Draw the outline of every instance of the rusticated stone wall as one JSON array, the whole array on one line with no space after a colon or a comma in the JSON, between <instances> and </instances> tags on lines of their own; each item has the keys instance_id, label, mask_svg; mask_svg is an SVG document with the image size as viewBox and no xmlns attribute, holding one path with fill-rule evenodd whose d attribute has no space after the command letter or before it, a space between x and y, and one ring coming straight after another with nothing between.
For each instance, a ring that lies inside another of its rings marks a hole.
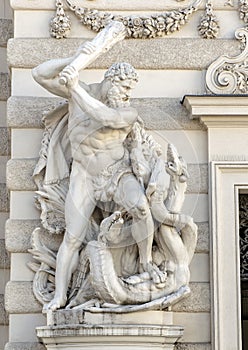
<instances>
[{"instance_id":1,"label":"rusticated stone wall","mask_svg":"<svg viewBox=\"0 0 248 350\"><path fill-rule=\"evenodd\" d=\"M9 197L6 185L6 165L10 155L10 138L9 129L7 128L6 107L7 100L10 95L10 77L7 65L7 40L13 36L13 30L12 11L8 1L2 0L0 4L0 349L3 350L5 344L8 340L8 325L9 321L7 312L5 311L4 300L4 296L5 286L9 278L10 259L5 247L5 223L9 215Z\"/></svg>"}]
</instances>

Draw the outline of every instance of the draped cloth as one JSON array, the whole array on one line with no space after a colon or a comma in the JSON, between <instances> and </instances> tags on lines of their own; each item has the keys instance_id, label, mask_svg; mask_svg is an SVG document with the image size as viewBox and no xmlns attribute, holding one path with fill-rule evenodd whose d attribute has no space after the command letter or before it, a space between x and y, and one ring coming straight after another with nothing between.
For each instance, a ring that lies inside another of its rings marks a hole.
<instances>
[{"instance_id":1,"label":"draped cloth","mask_svg":"<svg viewBox=\"0 0 248 350\"><path fill-rule=\"evenodd\" d=\"M42 225L51 233L61 233L65 230L64 211L64 205L69 186L70 166L72 161L70 143L68 135L68 121L69 115L67 102L63 102L56 108L44 116L43 121L45 126L45 130L41 144L41 148L38 161L33 174L34 180L38 188L36 199L36 203L41 211L41 217Z\"/></svg>"}]
</instances>

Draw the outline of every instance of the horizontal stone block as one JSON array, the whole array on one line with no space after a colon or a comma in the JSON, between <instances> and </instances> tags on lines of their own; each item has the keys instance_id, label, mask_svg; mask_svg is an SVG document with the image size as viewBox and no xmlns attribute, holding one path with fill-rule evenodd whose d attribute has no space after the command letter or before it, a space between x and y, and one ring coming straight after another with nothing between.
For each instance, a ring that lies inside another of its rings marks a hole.
<instances>
[{"instance_id":1,"label":"horizontal stone block","mask_svg":"<svg viewBox=\"0 0 248 350\"><path fill-rule=\"evenodd\" d=\"M4 295L0 294L0 325L8 325L8 315L5 309L4 302Z\"/></svg>"},{"instance_id":2,"label":"horizontal stone block","mask_svg":"<svg viewBox=\"0 0 248 350\"><path fill-rule=\"evenodd\" d=\"M10 210L10 217L11 219L22 220L38 220L40 217L40 212L36 206L35 203L35 192L31 191L11 191Z\"/></svg>"},{"instance_id":3,"label":"horizontal stone block","mask_svg":"<svg viewBox=\"0 0 248 350\"><path fill-rule=\"evenodd\" d=\"M176 350L211 350L211 344L209 343L180 343L180 342L176 344L175 349Z\"/></svg>"},{"instance_id":4,"label":"horizontal stone block","mask_svg":"<svg viewBox=\"0 0 248 350\"><path fill-rule=\"evenodd\" d=\"M152 130L158 129L159 130L165 129L172 130L178 129L193 130L201 130L204 128L198 121L190 120L189 115L185 107L182 106L179 99L175 98L138 98L136 99L132 99L131 103L138 111L140 116L143 120L146 128ZM56 107L62 100L58 98L38 97L21 97L11 96L8 101L8 126L12 128L43 128L42 117L46 111L49 111Z\"/></svg>"},{"instance_id":5,"label":"horizontal stone block","mask_svg":"<svg viewBox=\"0 0 248 350\"><path fill-rule=\"evenodd\" d=\"M206 93L205 82L205 71L193 69L137 69L139 81L132 93L132 98L164 98L165 96L168 98L176 98L180 99L190 92L193 95L202 95ZM12 68L12 76L11 74L12 88L11 92L13 96L26 96L53 97L54 95L35 82L31 73L31 69L16 68ZM99 82L103 79L106 69L84 69L79 75L81 80L88 84ZM25 81L25 87L23 84Z\"/></svg>"},{"instance_id":6,"label":"horizontal stone block","mask_svg":"<svg viewBox=\"0 0 248 350\"><path fill-rule=\"evenodd\" d=\"M209 252L209 226L207 222L203 222L205 223L197 223L198 229L198 236L196 250L197 253L205 253Z\"/></svg>"},{"instance_id":7,"label":"horizontal stone block","mask_svg":"<svg viewBox=\"0 0 248 350\"><path fill-rule=\"evenodd\" d=\"M9 217L9 212L0 212L0 239L5 239L5 223Z\"/></svg>"},{"instance_id":8,"label":"horizontal stone block","mask_svg":"<svg viewBox=\"0 0 248 350\"><path fill-rule=\"evenodd\" d=\"M23 191L25 190L29 191L33 191L37 189L37 187L34 182L32 177L35 166L37 162L37 159L12 159L8 161L7 166L7 186L9 190L14 190L18 191L19 190Z\"/></svg>"},{"instance_id":9,"label":"horizontal stone block","mask_svg":"<svg viewBox=\"0 0 248 350\"><path fill-rule=\"evenodd\" d=\"M13 38L13 21L10 19L0 18L0 48L2 45L4 48L7 44L8 38L9 40L12 36Z\"/></svg>"},{"instance_id":10,"label":"horizontal stone block","mask_svg":"<svg viewBox=\"0 0 248 350\"><path fill-rule=\"evenodd\" d=\"M95 69L105 69L118 60L127 61L137 69L205 69L224 52L233 57L239 53L239 44L236 40L227 39L211 40L184 38L175 38L163 39L157 38L156 40L136 39L126 40L115 45L109 52L102 55L93 63L88 67ZM8 62L11 67L20 68L31 68L51 58L68 57L74 54L78 46L82 43L82 39L55 40L50 38L24 38L26 39L17 38L9 40L8 45Z\"/></svg>"},{"instance_id":11,"label":"horizontal stone block","mask_svg":"<svg viewBox=\"0 0 248 350\"><path fill-rule=\"evenodd\" d=\"M210 328L210 313L201 312L197 313L185 312L174 312L173 316L174 324L180 325L184 327L184 332L183 336L180 340L180 343L210 343L211 339ZM197 346L194 350L198 350ZM216 350L218 349L213 349Z\"/></svg>"},{"instance_id":12,"label":"horizontal stone block","mask_svg":"<svg viewBox=\"0 0 248 350\"><path fill-rule=\"evenodd\" d=\"M9 75L6 73L0 73L0 88L1 86L0 93L0 100L3 101L7 100L10 95L10 82Z\"/></svg>"},{"instance_id":13,"label":"horizontal stone block","mask_svg":"<svg viewBox=\"0 0 248 350\"><path fill-rule=\"evenodd\" d=\"M6 168L7 162L9 158L8 156L0 156L0 183L6 183Z\"/></svg>"},{"instance_id":14,"label":"horizontal stone block","mask_svg":"<svg viewBox=\"0 0 248 350\"><path fill-rule=\"evenodd\" d=\"M11 152L12 158L38 158L41 147L41 143L43 135L43 130L41 129L12 129L11 131L12 147ZM32 145L32 147L29 146Z\"/></svg>"},{"instance_id":15,"label":"horizontal stone block","mask_svg":"<svg viewBox=\"0 0 248 350\"><path fill-rule=\"evenodd\" d=\"M10 139L9 130L5 127L0 127L0 156L6 156L10 155Z\"/></svg>"},{"instance_id":16,"label":"horizontal stone block","mask_svg":"<svg viewBox=\"0 0 248 350\"><path fill-rule=\"evenodd\" d=\"M32 178L33 171L37 161L36 159L11 159L7 165L7 185L9 190L17 191L19 190L23 191L25 190L29 191L37 189L35 184ZM198 165L194 164L189 164L188 167L189 174L190 176L187 191L189 193L207 193L207 165L203 164Z\"/></svg>"},{"instance_id":17,"label":"horizontal stone block","mask_svg":"<svg viewBox=\"0 0 248 350\"><path fill-rule=\"evenodd\" d=\"M38 313L42 311L42 306L36 299L33 293L32 286L32 282L19 282L9 281L6 286L5 293L5 305L6 311L12 314L31 313Z\"/></svg>"},{"instance_id":18,"label":"horizontal stone block","mask_svg":"<svg viewBox=\"0 0 248 350\"><path fill-rule=\"evenodd\" d=\"M5 349L6 350L46 350L46 348L43 344L39 343L25 342L10 342L6 344Z\"/></svg>"},{"instance_id":19,"label":"horizontal stone block","mask_svg":"<svg viewBox=\"0 0 248 350\"><path fill-rule=\"evenodd\" d=\"M7 117L6 119L7 114L6 109L7 111L6 107L7 105L7 101L0 101L0 127L6 127L7 125ZM5 48L4 50L6 50Z\"/></svg>"},{"instance_id":20,"label":"horizontal stone block","mask_svg":"<svg viewBox=\"0 0 248 350\"><path fill-rule=\"evenodd\" d=\"M36 227L40 227L40 220L17 220L9 219L6 223L6 231L5 240L6 248L9 252L16 253L20 252L23 253L27 252L27 250L31 248L31 235L33 231ZM198 229L198 240L196 250L197 253L207 253L209 250L209 230L208 223L197 223ZM51 240L51 235L41 228L42 232L41 236L42 238L42 242L52 250L57 250L60 243L62 239L62 235L53 235Z\"/></svg>"},{"instance_id":21,"label":"horizontal stone block","mask_svg":"<svg viewBox=\"0 0 248 350\"><path fill-rule=\"evenodd\" d=\"M40 98L34 97L19 97L13 96L8 99L7 106L7 118L8 126L12 128L43 128L43 124L42 119L44 113L50 111L56 107L63 99L54 97L50 98L38 97Z\"/></svg>"},{"instance_id":22,"label":"horizontal stone block","mask_svg":"<svg viewBox=\"0 0 248 350\"><path fill-rule=\"evenodd\" d=\"M49 23L54 14L54 10L46 10L32 11L23 10L15 12L15 38L50 38L49 27ZM215 15L217 16L221 30L217 38L233 39L234 35L234 29L239 28L240 26L240 21L239 16L237 16L235 12L226 7L220 11L216 10L216 4L215 7ZM181 26L180 31L175 31L165 38L199 38L199 34L197 30L197 25L199 24L201 15L203 14L203 10L199 10L190 17L188 22ZM80 22L78 18L71 13L68 12L71 22L71 30L69 34L69 38L93 38L97 33L88 28ZM154 14L157 11L155 6L152 11L146 11L139 9L127 11L125 10L121 11L119 6L117 10L111 10L111 13L120 15L120 12L124 16L136 15L141 16ZM185 3L191 0L187 0L180 4L175 3L169 7L174 9L179 6L184 8L186 5ZM83 4L87 7L92 4L95 8L95 1L94 1ZM162 1L161 6L167 7L167 2ZM158 12L164 12L165 8L163 10ZM30 31L30 27L32 27L32 31ZM132 7L132 2L129 3ZM105 5L103 1L102 6ZM144 3L149 3L145 1Z\"/></svg>"},{"instance_id":23,"label":"horizontal stone block","mask_svg":"<svg viewBox=\"0 0 248 350\"><path fill-rule=\"evenodd\" d=\"M6 234L5 238L6 244L6 248L9 252L16 253L20 252L24 253L31 248L31 235L33 231L36 227L40 227L40 220L15 220L9 219L6 223ZM57 250L60 243L61 243L62 237L61 235L57 235L51 236L48 232L41 228L42 232L41 237L42 237L42 241L48 248L53 250Z\"/></svg>"},{"instance_id":24,"label":"horizontal stone block","mask_svg":"<svg viewBox=\"0 0 248 350\"><path fill-rule=\"evenodd\" d=\"M41 312L42 306L36 299L33 293L32 288L32 282L24 281L11 281L6 284L5 301L5 306L7 311L12 314L31 313L36 313ZM190 296L184 299L177 304L174 305L172 309L176 312L208 312L210 309L210 296L209 283L190 283L191 292Z\"/></svg>"},{"instance_id":25,"label":"horizontal stone block","mask_svg":"<svg viewBox=\"0 0 248 350\"><path fill-rule=\"evenodd\" d=\"M174 305L172 307L172 311L183 312L210 312L210 288L209 283L190 283L190 286L191 292L189 296L183 299Z\"/></svg>"},{"instance_id":26,"label":"horizontal stone block","mask_svg":"<svg viewBox=\"0 0 248 350\"><path fill-rule=\"evenodd\" d=\"M6 269L10 268L10 259L9 255L6 250L5 244L5 240L4 239L0 239L0 268L2 269Z\"/></svg>"},{"instance_id":27,"label":"horizontal stone block","mask_svg":"<svg viewBox=\"0 0 248 350\"><path fill-rule=\"evenodd\" d=\"M9 326L7 325L0 325L0 348L3 349L4 349L4 345L8 342L9 336L8 338L9 330Z\"/></svg>"},{"instance_id":28,"label":"horizontal stone block","mask_svg":"<svg viewBox=\"0 0 248 350\"><path fill-rule=\"evenodd\" d=\"M206 164L188 164L188 168L189 176L187 190L188 193L208 193L208 165Z\"/></svg>"},{"instance_id":29,"label":"horizontal stone block","mask_svg":"<svg viewBox=\"0 0 248 350\"><path fill-rule=\"evenodd\" d=\"M0 183L0 211L3 212L8 212L9 210L9 195L6 184L4 183Z\"/></svg>"},{"instance_id":30,"label":"horizontal stone block","mask_svg":"<svg viewBox=\"0 0 248 350\"><path fill-rule=\"evenodd\" d=\"M87 1L87 8L99 9L104 10L108 10L117 9L122 11L125 10L146 10L155 11L159 10L163 11L167 9L177 8L178 7L173 0L168 0L159 2L156 0L145 1L143 0L134 0L131 2L128 1L124 2L121 0L109 0L106 2L99 0L91 1ZM10 2L13 9L18 10L48 10L55 9L55 5L53 0L38 0L34 1L18 0L11 0ZM215 0L215 8L220 9L227 9L222 0ZM74 0L73 3L78 6L82 6L82 0ZM186 7L193 1L188 0L183 3ZM237 9L237 5L235 2L233 9ZM201 3L201 8L205 7Z\"/></svg>"},{"instance_id":31,"label":"horizontal stone block","mask_svg":"<svg viewBox=\"0 0 248 350\"><path fill-rule=\"evenodd\" d=\"M8 73L7 60L7 49L5 47L1 47L0 45L0 59L1 65L0 67L1 73ZM0 114L1 114L1 106L0 108ZM0 126L2 122L0 120ZM1 119L1 115L0 115L0 119Z\"/></svg>"},{"instance_id":32,"label":"horizontal stone block","mask_svg":"<svg viewBox=\"0 0 248 350\"><path fill-rule=\"evenodd\" d=\"M30 253L11 253L11 269L10 280L15 282L19 281L23 282L27 282L33 281L34 277L34 272L29 267L29 263L33 261L32 257Z\"/></svg>"},{"instance_id":33,"label":"horizontal stone block","mask_svg":"<svg viewBox=\"0 0 248 350\"><path fill-rule=\"evenodd\" d=\"M33 314L15 314L9 315L10 321L10 325L11 325L9 333L9 342L20 342L35 343L39 341L36 335L36 327L42 326L46 324L46 316L42 314L35 313Z\"/></svg>"},{"instance_id":34,"label":"horizontal stone block","mask_svg":"<svg viewBox=\"0 0 248 350\"><path fill-rule=\"evenodd\" d=\"M209 265L210 265L209 254L205 253L195 253L189 267L190 271L190 281L193 282L200 283L207 282L207 284L210 280L210 276Z\"/></svg>"}]
</instances>

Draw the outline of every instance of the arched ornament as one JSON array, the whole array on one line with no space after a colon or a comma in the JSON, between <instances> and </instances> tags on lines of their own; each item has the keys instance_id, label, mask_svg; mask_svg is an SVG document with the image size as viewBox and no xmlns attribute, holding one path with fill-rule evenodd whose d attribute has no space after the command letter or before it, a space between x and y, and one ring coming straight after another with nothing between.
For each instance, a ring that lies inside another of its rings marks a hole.
<instances>
[{"instance_id":1,"label":"arched ornament","mask_svg":"<svg viewBox=\"0 0 248 350\"><path fill-rule=\"evenodd\" d=\"M71 0L64 0L70 10L79 18L80 22L88 28L96 32L98 32L104 28L111 21L121 21L125 26L127 31L126 38L140 38L144 39L147 38L162 37L173 33L180 30L182 26L188 22L189 18L199 7L203 0L196 0L186 7L149 15L141 15L135 14L128 16L124 16L110 13L110 12L99 11L96 9L90 9L74 5ZM51 36L59 39L68 36L70 24L69 18L65 14L63 8L63 0L56 0L56 5L57 11L55 16L52 20L50 30Z\"/></svg>"},{"instance_id":2,"label":"arched ornament","mask_svg":"<svg viewBox=\"0 0 248 350\"><path fill-rule=\"evenodd\" d=\"M206 75L206 86L208 91L214 94L248 94L248 28L241 28L235 31L236 38L241 41L243 47L242 51L238 56L230 57L226 55L221 56L209 66Z\"/></svg>"}]
</instances>

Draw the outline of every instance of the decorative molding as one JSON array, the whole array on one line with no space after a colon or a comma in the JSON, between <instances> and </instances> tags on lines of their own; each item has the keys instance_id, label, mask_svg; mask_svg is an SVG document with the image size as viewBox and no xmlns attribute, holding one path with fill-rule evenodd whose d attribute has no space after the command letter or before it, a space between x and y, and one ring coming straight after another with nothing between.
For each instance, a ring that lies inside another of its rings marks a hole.
<instances>
[{"instance_id":1,"label":"decorative molding","mask_svg":"<svg viewBox=\"0 0 248 350\"><path fill-rule=\"evenodd\" d=\"M60 0L56 0L56 14L52 19L50 23L50 35L55 38L59 39L67 37L68 33L70 32L71 26L71 22L69 16L66 15L63 8L63 2Z\"/></svg>"},{"instance_id":2,"label":"decorative molding","mask_svg":"<svg viewBox=\"0 0 248 350\"><path fill-rule=\"evenodd\" d=\"M111 21L120 21L125 25L127 34L126 35L127 38L147 38L162 37L180 30L183 25L187 23L190 15L197 11L202 1L203 0L195 0L192 4L187 7L151 15L135 15L133 14L129 16L115 15L111 13L94 9L90 9L73 4L71 0L65 0L66 3L70 10L79 18L81 23L97 33L104 28ZM65 15L61 13L61 3L63 2L57 0L56 3L57 12L60 11L53 20L56 24L56 34L52 29L51 31L53 36L57 38L62 38L68 36L68 30L64 31L64 27L68 25L68 21ZM61 31L62 35L56 35ZM57 5L59 1L59 6Z\"/></svg>"},{"instance_id":3,"label":"decorative molding","mask_svg":"<svg viewBox=\"0 0 248 350\"><path fill-rule=\"evenodd\" d=\"M244 127L248 127L248 116L247 112L248 108L248 100L246 96L206 96L208 95L200 96L194 96L186 95L183 100L183 104L190 113L190 119L199 119L207 128L212 127L231 128Z\"/></svg>"},{"instance_id":4,"label":"decorative molding","mask_svg":"<svg viewBox=\"0 0 248 350\"><path fill-rule=\"evenodd\" d=\"M248 281L248 237L247 233L248 223L248 195L246 194L240 194L239 197L239 222L240 244L240 276L242 281Z\"/></svg>"},{"instance_id":5,"label":"decorative molding","mask_svg":"<svg viewBox=\"0 0 248 350\"><path fill-rule=\"evenodd\" d=\"M209 66L206 76L206 86L209 91L214 94L248 94L248 28L240 28L235 33L236 38L243 43L244 49L239 55L234 57L230 57L225 55L221 56Z\"/></svg>"},{"instance_id":6,"label":"decorative molding","mask_svg":"<svg viewBox=\"0 0 248 350\"><path fill-rule=\"evenodd\" d=\"M238 207L238 199L239 193L243 188L247 187L248 182L247 180L248 162L211 162L211 195L210 199L211 217L211 234L210 239L212 274L212 298L211 302L212 310L212 342L213 349L224 350L242 350L241 333L240 285L239 246ZM228 273L222 273L228 267Z\"/></svg>"},{"instance_id":7,"label":"decorative molding","mask_svg":"<svg viewBox=\"0 0 248 350\"><path fill-rule=\"evenodd\" d=\"M201 16L200 24L198 26L199 35L203 38L206 39L214 39L218 36L219 30L219 22L216 16L213 12L213 5L211 0L207 0L206 4L205 13L205 14Z\"/></svg>"},{"instance_id":8,"label":"decorative molding","mask_svg":"<svg viewBox=\"0 0 248 350\"><path fill-rule=\"evenodd\" d=\"M239 0L238 4L239 8L239 12L240 18L241 19L246 23L248 23L248 0Z\"/></svg>"}]
</instances>

